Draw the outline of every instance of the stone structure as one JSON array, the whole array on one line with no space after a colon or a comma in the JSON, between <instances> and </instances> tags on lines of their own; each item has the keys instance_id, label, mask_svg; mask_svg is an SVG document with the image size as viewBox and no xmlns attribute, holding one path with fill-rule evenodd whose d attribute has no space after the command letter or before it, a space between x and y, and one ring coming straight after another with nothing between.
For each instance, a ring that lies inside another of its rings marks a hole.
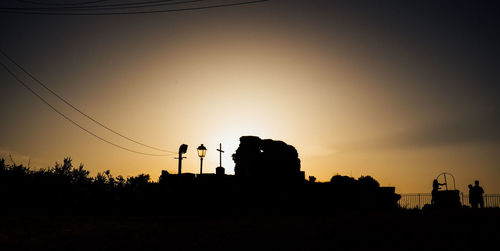
<instances>
[{"instance_id":1,"label":"stone structure","mask_svg":"<svg viewBox=\"0 0 500 251\"><path fill-rule=\"evenodd\" d=\"M235 176L256 180L268 181L278 183L297 183L304 182L304 172L300 172L300 162L296 148L281 141L276 141L269 139L261 139L255 136L244 136L240 138L240 143L239 147L233 155L233 159L235 162Z\"/></svg>"}]
</instances>

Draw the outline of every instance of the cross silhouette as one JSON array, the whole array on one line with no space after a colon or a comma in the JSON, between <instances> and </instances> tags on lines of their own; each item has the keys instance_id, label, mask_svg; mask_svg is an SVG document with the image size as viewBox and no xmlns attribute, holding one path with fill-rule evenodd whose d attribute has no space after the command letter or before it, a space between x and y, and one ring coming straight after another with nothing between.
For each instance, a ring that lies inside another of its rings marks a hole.
<instances>
[{"instance_id":1,"label":"cross silhouette","mask_svg":"<svg viewBox=\"0 0 500 251\"><path fill-rule=\"evenodd\" d=\"M222 167L221 160L222 156L221 158L223 152L225 151L222 150L222 146L220 142L220 146L219 149L215 149L218 151L219 151L219 159L220 161L219 166Z\"/></svg>"}]
</instances>

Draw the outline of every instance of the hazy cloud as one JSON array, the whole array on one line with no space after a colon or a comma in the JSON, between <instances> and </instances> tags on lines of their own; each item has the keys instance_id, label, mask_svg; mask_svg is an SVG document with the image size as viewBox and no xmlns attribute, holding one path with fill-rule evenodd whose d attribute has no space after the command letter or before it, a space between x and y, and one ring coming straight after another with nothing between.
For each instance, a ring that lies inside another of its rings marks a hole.
<instances>
[{"instance_id":1,"label":"hazy cloud","mask_svg":"<svg viewBox=\"0 0 500 251\"><path fill-rule=\"evenodd\" d=\"M337 150L333 148L320 145L307 145L298 149L300 157L301 156L305 156L310 157L315 156L313 157L323 156L327 156L332 155L337 153Z\"/></svg>"},{"instance_id":2,"label":"hazy cloud","mask_svg":"<svg viewBox=\"0 0 500 251\"><path fill-rule=\"evenodd\" d=\"M351 151L355 150L364 150L368 149L373 150L399 149L418 148L439 147L463 145L481 145L500 146L500 116L495 114L482 115L477 114L448 119L435 120L430 123L422 125L414 125L411 127L388 133L386 135L347 144L344 145L343 149Z\"/></svg>"}]
</instances>

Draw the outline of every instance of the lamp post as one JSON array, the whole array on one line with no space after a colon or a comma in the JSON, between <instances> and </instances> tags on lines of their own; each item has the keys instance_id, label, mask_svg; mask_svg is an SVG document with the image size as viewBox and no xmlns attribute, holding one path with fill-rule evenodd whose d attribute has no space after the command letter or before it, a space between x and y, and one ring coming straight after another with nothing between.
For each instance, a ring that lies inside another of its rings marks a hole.
<instances>
[{"instance_id":1,"label":"lamp post","mask_svg":"<svg viewBox=\"0 0 500 251\"><path fill-rule=\"evenodd\" d=\"M184 144L182 144L179 148L179 153L178 151L179 156L175 159L178 159L178 174L180 175L182 172L182 159L187 158L185 157L181 156L187 152L188 145Z\"/></svg>"},{"instance_id":2,"label":"lamp post","mask_svg":"<svg viewBox=\"0 0 500 251\"><path fill-rule=\"evenodd\" d=\"M200 174L202 174L203 158L204 158L206 154L206 150L207 150L205 146L202 144L197 148L198 154L198 155L200 158Z\"/></svg>"}]
</instances>

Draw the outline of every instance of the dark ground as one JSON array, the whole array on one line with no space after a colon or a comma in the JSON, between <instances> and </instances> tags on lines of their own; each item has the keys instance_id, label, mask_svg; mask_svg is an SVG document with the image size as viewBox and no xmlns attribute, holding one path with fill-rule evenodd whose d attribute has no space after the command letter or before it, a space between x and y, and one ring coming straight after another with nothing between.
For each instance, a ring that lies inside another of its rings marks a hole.
<instances>
[{"instance_id":1,"label":"dark ground","mask_svg":"<svg viewBox=\"0 0 500 251\"><path fill-rule=\"evenodd\" d=\"M21 215L3 212L0 218L0 250L22 249L33 250L47 249L53 250L190 250L366 250L478 250L492 245L488 250L498 250L498 239L500 231L500 209L489 209L485 210L433 211L407 211L377 212L347 211L331 213L249 213L238 215L203 215L147 214L114 215L101 213L92 215L46 215L33 213Z\"/></svg>"}]
</instances>

